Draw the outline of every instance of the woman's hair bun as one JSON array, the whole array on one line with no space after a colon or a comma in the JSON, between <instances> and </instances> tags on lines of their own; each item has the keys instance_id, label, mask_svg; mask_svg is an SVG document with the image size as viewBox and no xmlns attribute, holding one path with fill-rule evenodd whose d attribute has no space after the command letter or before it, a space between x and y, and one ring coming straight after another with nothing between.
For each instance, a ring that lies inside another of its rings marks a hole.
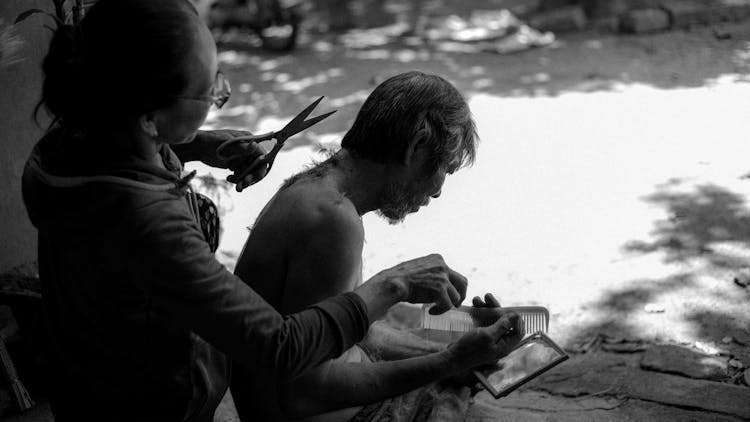
<instances>
[{"instance_id":1,"label":"woman's hair bun","mask_svg":"<svg viewBox=\"0 0 750 422\"><path fill-rule=\"evenodd\" d=\"M76 26L62 25L56 30L50 43L49 51L43 62L44 79L39 107L45 107L55 119L68 128L85 132L106 130L135 117L170 104L190 83L192 65L187 62L195 46L202 22L189 0L98 0L87 12L83 19Z\"/></svg>"},{"instance_id":2,"label":"woman's hair bun","mask_svg":"<svg viewBox=\"0 0 750 422\"><path fill-rule=\"evenodd\" d=\"M83 80L78 38L78 28L67 24L58 26L53 35L48 52L43 62L42 67L44 74L44 80L42 90L42 98L40 104L45 106L55 119L74 126L80 123L80 117L84 113L81 89L84 85Z\"/></svg>"}]
</instances>

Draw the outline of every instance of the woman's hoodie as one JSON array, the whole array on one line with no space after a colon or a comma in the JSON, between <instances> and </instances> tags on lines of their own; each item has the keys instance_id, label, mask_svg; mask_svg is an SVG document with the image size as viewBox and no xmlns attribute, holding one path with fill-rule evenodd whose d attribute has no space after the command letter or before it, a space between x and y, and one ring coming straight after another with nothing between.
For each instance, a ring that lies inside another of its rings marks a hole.
<instances>
[{"instance_id":1,"label":"woman's hoodie","mask_svg":"<svg viewBox=\"0 0 750 422\"><path fill-rule=\"evenodd\" d=\"M39 268L49 334L48 354L53 408L58 422L66 420L210 421L227 388L229 364L222 352L242 363L256 375L268 379L272 389L276 378L289 378L341 354L364 336L368 325L365 305L357 295L349 294L327 300L297 314L282 317L257 294L216 260L204 239L196 219L188 177L181 177L182 165L167 145L160 150L165 169L146 162L119 162L108 158L106 153L57 126L36 145L26 165L23 178L23 194L29 217L38 230Z\"/></svg>"}]
</instances>

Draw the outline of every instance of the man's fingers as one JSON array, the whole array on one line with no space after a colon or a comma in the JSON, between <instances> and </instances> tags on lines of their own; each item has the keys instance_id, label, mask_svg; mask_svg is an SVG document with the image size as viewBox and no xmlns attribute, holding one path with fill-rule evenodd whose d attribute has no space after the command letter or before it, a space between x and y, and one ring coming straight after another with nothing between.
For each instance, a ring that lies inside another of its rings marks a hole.
<instances>
[{"instance_id":1,"label":"man's fingers","mask_svg":"<svg viewBox=\"0 0 750 422\"><path fill-rule=\"evenodd\" d=\"M460 296L459 305L465 299L468 282L467 278L461 274L447 267L446 265L449 280L455 288Z\"/></svg>"},{"instance_id":2,"label":"man's fingers","mask_svg":"<svg viewBox=\"0 0 750 422\"><path fill-rule=\"evenodd\" d=\"M454 307L448 293L444 290L439 290L438 297L434 298L434 305L429 309L429 313L433 315L438 315L444 313Z\"/></svg>"},{"instance_id":3,"label":"man's fingers","mask_svg":"<svg viewBox=\"0 0 750 422\"><path fill-rule=\"evenodd\" d=\"M257 170L253 171L251 175L252 180L259 181L265 177L268 171L268 167L266 166L260 166Z\"/></svg>"},{"instance_id":4,"label":"man's fingers","mask_svg":"<svg viewBox=\"0 0 750 422\"><path fill-rule=\"evenodd\" d=\"M504 315L488 328L496 342L512 332L515 334L517 327L519 318L516 313L508 313Z\"/></svg>"},{"instance_id":5,"label":"man's fingers","mask_svg":"<svg viewBox=\"0 0 750 422\"><path fill-rule=\"evenodd\" d=\"M474 307L481 308L501 308L500 302L490 293L486 293L483 300L480 296L476 296L472 299L472 303Z\"/></svg>"},{"instance_id":6,"label":"man's fingers","mask_svg":"<svg viewBox=\"0 0 750 422\"><path fill-rule=\"evenodd\" d=\"M454 307L459 307L463 301L463 299L456 289L455 288L455 287L449 284L447 287L447 292Z\"/></svg>"},{"instance_id":7,"label":"man's fingers","mask_svg":"<svg viewBox=\"0 0 750 422\"><path fill-rule=\"evenodd\" d=\"M497 308L501 307L499 300L496 299L492 293L489 293L485 294L485 303L487 307L493 307Z\"/></svg>"},{"instance_id":8,"label":"man's fingers","mask_svg":"<svg viewBox=\"0 0 750 422\"><path fill-rule=\"evenodd\" d=\"M516 331L519 339L523 338L526 334L525 323L523 319L519 317L517 321Z\"/></svg>"}]
</instances>

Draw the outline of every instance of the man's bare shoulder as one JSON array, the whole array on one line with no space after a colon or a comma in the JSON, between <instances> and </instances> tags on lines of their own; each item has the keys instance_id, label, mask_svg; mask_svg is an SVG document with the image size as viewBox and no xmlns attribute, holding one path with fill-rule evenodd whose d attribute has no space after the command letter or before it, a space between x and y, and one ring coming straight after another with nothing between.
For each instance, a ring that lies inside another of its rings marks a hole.
<instances>
[{"instance_id":1,"label":"man's bare shoulder","mask_svg":"<svg viewBox=\"0 0 750 422\"><path fill-rule=\"evenodd\" d=\"M330 241L344 241L348 244L354 241L362 243L364 235L361 219L354 205L346 196L324 180L318 179L311 180L301 180L280 190L274 199L274 208L281 211L284 216L284 223L291 230L305 237L311 236L322 237Z\"/></svg>"}]
</instances>

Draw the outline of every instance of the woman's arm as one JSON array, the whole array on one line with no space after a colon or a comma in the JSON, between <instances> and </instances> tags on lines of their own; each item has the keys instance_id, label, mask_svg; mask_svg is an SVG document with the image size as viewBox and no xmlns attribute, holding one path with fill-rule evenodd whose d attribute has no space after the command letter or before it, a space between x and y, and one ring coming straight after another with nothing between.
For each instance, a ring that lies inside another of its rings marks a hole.
<instances>
[{"instance_id":1,"label":"woman's arm","mask_svg":"<svg viewBox=\"0 0 750 422\"><path fill-rule=\"evenodd\" d=\"M339 355L363 337L369 323L366 303L357 296L341 296L319 303L284 318L245 283L231 273L215 259L182 198L171 197L158 200L136 212L134 224L128 224L123 237L130 240L123 248L129 252L123 259L123 270L130 273L129 278L153 301L155 308L171 314L174 319L253 371L263 372L269 379L294 377L324 361Z\"/></svg>"},{"instance_id":2,"label":"woman's arm","mask_svg":"<svg viewBox=\"0 0 750 422\"><path fill-rule=\"evenodd\" d=\"M454 283L464 285L465 281L449 282L450 270L439 256L434 255L411 261L381 272L355 291L319 302L297 313L283 317L259 295L216 260L182 197L168 192L148 194L155 199L144 206L113 217L113 223L122 226L122 235L117 237L126 244L110 245L119 251L118 260L114 262L152 302L155 308L168 315L185 328L194 331L223 352L268 379L290 379L342 353L364 337L370 319L378 318L388 306L403 300L444 302L447 288L461 288Z\"/></svg>"},{"instance_id":3,"label":"woman's arm","mask_svg":"<svg viewBox=\"0 0 750 422\"><path fill-rule=\"evenodd\" d=\"M430 382L459 375L477 366L495 362L515 348L525 333L519 317L515 314L498 312L502 316L492 325L469 332L443 351L419 357L395 361L368 363L349 363L338 361L328 362L292 381L277 387L283 411L290 417L299 418L350 407L368 404L405 393Z\"/></svg>"}]
</instances>

